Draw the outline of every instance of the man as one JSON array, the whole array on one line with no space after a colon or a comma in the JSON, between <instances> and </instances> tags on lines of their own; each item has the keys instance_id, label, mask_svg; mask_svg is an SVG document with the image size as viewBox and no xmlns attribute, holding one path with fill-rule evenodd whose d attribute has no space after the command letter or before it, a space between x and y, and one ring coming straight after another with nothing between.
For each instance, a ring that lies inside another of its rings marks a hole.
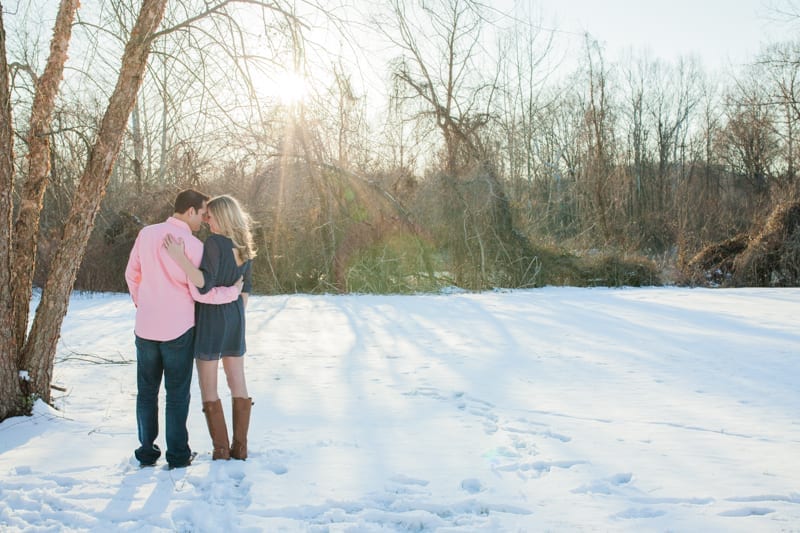
<instances>
[{"instance_id":1,"label":"man","mask_svg":"<svg viewBox=\"0 0 800 533\"><path fill-rule=\"evenodd\" d=\"M134 453L141 466L153 466L162 454L155 442L158 435L158 394L163 376L166 393L165 423L167 448L166 457L170 469L189 466L196 454L191 451L188 442L187 422L193 366L194 324L194 301L186 274L168 255L163 245L164 238L168 233L184 241L186 254L195 266L200 266L204 244L191 233L199 230L205 217L208 196L190 189L179 193L175 200L174 214L164 222L145 227L139 233L130 255L125 274L127 284L136 309L135 329L137 356L137 397L136 412L140 446ZM195 291L195 298L206 303L227 303L238 299L241 289L241 280L236 286L216 288L202 296Z\"/></svg>"}]
</instances>

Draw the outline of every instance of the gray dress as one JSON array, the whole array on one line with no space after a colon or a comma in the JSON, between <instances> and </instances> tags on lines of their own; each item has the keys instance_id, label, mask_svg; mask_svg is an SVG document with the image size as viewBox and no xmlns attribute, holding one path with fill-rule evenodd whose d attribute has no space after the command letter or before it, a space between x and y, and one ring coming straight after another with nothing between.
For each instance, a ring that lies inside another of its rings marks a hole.
<instances>
[{"instance_id":1,"label":"gray dress","mask_svg":"<svg viewBox=\"0 0 800 533\"><path fill-rule=\"evenodd\" d=\"M196 303L195 308L196 329L195 334L195 357L204 360L218 360L222 356L241 356L246 352L245 335L245 317L243 300L241 294L236 301L221 305ZM244 282L242 292L250 293L252 286L252 272L250 259L241 265L237 265L234 257L232 240L222 235L211 234L204 243L204 251L199 269L203 272L205 285L198 291L203 294L218 286L233 286L241 276Z\"/></svg>"}]
</instances>

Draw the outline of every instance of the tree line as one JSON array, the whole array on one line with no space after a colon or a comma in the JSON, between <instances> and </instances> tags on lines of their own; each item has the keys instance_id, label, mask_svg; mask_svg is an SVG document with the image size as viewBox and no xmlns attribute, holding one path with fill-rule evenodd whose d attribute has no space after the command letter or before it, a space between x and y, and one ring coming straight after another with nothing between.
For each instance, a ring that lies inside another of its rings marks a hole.
<instances>
[{"instance_id":1,"label":"tree line","mask_svg":"<svg viewBox=\"0 0 800 533\"><path fill-rule=\"evenodd\" d=\"M474 0L386 1L374 12L353 12L328 3L246 0L155 0L110 2L62 0L57 4L33 0L3 5L0 33L0 219L0 300L6 303L0 314L0 420L29 406L32 397L47 398L57 340L71 290L123 291L126 258L140 226L168 217L176 191L188 187L237 196L254 216L257 241L255 292L414 292L454 285L468 289L541 286L545 284L606 285L663 283L703 247L750 229L781 203L798 198L797 147L800 43L784 42L767 45L751 63L730 72L709 74L692 57L669 61L635 53L613 60L589 34L578 38L579 60L564 68L556 34L523 12L510 17ZM281 72L309 79L309 94L298 100L280 98ZM30 318L28 307L34 288L41 288L40 306ZM789 2L785 18L798 18Z\"/></svg>"}]
</instances>

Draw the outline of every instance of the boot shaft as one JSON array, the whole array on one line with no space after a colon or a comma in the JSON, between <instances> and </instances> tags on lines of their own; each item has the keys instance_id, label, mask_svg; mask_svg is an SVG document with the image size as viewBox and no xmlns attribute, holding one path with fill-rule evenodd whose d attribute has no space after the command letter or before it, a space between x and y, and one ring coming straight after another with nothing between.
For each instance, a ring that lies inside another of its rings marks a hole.
<instances>
[{"instance_id":1,"label":"boot shaft","mask_svg":"<svg viewBox=\"0 0 800 533\"><path fill-rule=\"evenodd\" d=\"M233 413L233 439L229 455L235 459L243 460L247 458L247 435L249 430L249 426L252 404L253 406L252 398L240 398L232 397Z\"/></svg>"},{"instance_id":2,"label":"boot shaft","mask_svg":"<svg viewBox=\"0 0 800 533\"><path fill-rule=\"evenodd\" d=\"M220 459L225 460L230 459L230 451L228 431L220 399L212 402L203 402L203 410L206 420L213 447L212 460Z\"/></svg>"}]
</instances>

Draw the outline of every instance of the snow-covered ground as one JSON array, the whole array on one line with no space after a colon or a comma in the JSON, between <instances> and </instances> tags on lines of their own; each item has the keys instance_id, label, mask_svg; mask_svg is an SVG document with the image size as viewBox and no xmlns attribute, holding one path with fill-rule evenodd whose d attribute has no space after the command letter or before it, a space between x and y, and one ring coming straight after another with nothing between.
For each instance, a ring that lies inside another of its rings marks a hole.
<instances>
[{"instance_id":1,"label":"snow-covered ground","mask_svg":"<svg viewBox=\"0 0 800 533\"><path fill-rule=\"evenodd\" d=\"M200 456L189 469L139 468L131 456L136 445L133 307L126 295L74 295L59 346L54 382L68 390L57 394L58 411L38 403L33 417L13 418L0 424L0 531L465 531L800 531L800 289L593 289L547 288L537 290L405 296L253 296L248 312L247 374L254 405L248 461L213 462L195 380L190 418L190 443ZM223 402L229 415L229 395L221 378Z\"/></svg>"}]
</instances>

